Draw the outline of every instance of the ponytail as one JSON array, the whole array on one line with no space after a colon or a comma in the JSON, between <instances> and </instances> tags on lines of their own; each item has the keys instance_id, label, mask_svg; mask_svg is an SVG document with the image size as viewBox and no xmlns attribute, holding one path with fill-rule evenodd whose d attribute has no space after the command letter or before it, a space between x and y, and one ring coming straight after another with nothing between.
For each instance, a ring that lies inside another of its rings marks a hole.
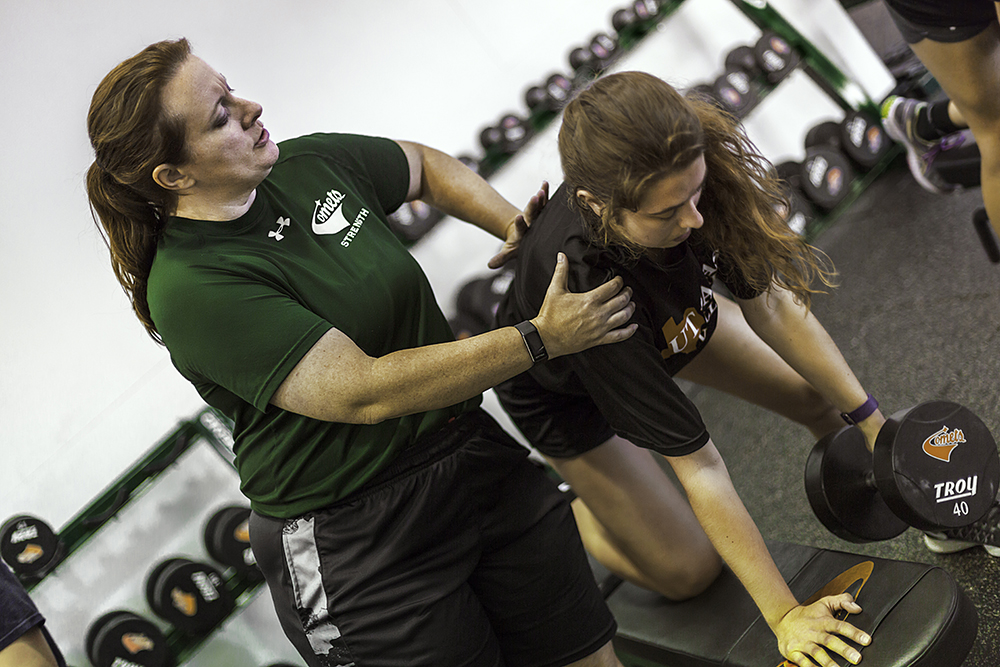
<instances>
[{"instance_id":1,"label":"ponytail","mask_svg":"<svg viewBox=\"0 0 1000 667\"><path fill-rule=\"evenodd\" d=\"M108 172L102 169L95 161L87 172L86 183L92 215L103 229L103 237L110 251L112 268L118 281L130 299L134 312L151 337L158 343L163 344L151 318L146 293L147 281L162 228L161 219L152 205L135 197L131 189L121 184Z\"/></svg>"},{"instance_id":2,"label":"ponytail","mask_svg":"<svg viewBox=\"0 0 1000 667\"><path fill-rule=\"evenodd\" d=\"M88 131L96 158L86 174L86 187L92 214L110 251L112 268L142 325L157 343L163 344L151 317L147 297L147 282L158 242L167 218L176 205L176 195L158 185L152 178L154 168L163 163L182 164L187 160L182 120L166 115L162 102L163 89L190 54L190 45L185 39L152 44L135 56L121 63L106 76L95 92L88 116Z\"/></svg>"}]
</instances>

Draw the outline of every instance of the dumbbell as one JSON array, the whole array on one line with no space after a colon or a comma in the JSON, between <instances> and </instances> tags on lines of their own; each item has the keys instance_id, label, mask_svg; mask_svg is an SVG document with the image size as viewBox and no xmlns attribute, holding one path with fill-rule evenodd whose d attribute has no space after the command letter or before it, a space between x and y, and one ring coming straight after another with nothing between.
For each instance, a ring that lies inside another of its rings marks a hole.
<instances>
[{"instance_id":1,"label":"dumbbell","mask_svg":"<svg viewBox=\"0 0 1000 667\"><path fill-rule=\"evenodd\" d=\"M531 127L527 120L513 113L508 113L503 116L495 126L489 126L483 129L480 134L480 143L487 152L498 151L502 154L509 155L520 149L530 138L532 132Z\"/></svg>"},{"instance_id":2,"label":"dumbbell","mask_svg":"<svg viewBox=\"0 0 1000 667\"><path fill-rule=\"evenodd\" d=\"M789 209L784 212L786 221L789 227L799 235L804 235L810 222L816 218L817 213L814 207L801 190L802 168L801 163L793 160L787 160L775 166L776 175L782 185L789 200Z\"/></svg>"},{"instance_id":3,"label":"dumbbell","mask_svg":"<svg viewBox=\"0 0 1000 667\"><path fill-rule=\"evenodd\" d=\"M475 158L468 155L459 155L456 159L475 173L480 175L481 163Z\"/></svg>"},{"instance_id":4,"label":"dumbbell","mask_svg":"<svg viewBox=\"0 0 1000 667\"><path fill-rule=\"evenodd\" d=\"M525 93L524 98L526 106L533 114L559 111L569 100L573 85L571 81L562 74L554 73L547 78L543 85L531 86Z\"/></svg>"},{"instance_id":5,"label":"dumbbell","mask_svg":"<svg viewBox=\"0 0 1000 667\"><path fill-rule=\"evenodd\" d=\"M995 440L983 422L967 408L948 401L929 401L896 413L887 419L877 436L873 453L867 449L863 432L857 426L848 426L820 439L808 455L805 472L806 493L813 511L826 528L842 539L858 543L892 539L911 527L927 531L961 527L981 519L995 501L1000 480L1000 461Z\"/></svg>"},{"instance_id":6,"label":"dumbbell","mask_svg":"<svg viewBox=\"0 0 1000 667\"><path fill-rule=\"evenodd\" d=\"M717 98L713 85L708 83L698 83L687 89L685 96L690 99L695 99L712 104L717 106L722 107L722 103Z\"/></svg>"},{"instance_id":7,"label":"dumbbell","mask_svg":"<svg viewBox=\"0 0 1000 667\"><path fill-rule=\"evenodd\" d=\"M403 241L416 242L425 236L444 216L441 212L420 200L415 200L408 202L404 202L398 209L387 216L387 223L391 230Z\"/></svg>"},{"instance_id":8,"label":"dumbbell","mask_svg":"<svg viewBox=\"0 0 1000 667\"><path fill-rule=\"evenodd\" d=\"M593 64L596 71L602 71L606 69L615 61L620 54L620 50L618 42L615 38L605 33L597 33L592 39L589 46L589 50L593 57Z\"/></svg>"},{"instance_id":9,"label":"dumbbell","mask_svg":"<svg viewBox=\"0 0 1000 667\"><path fill-rule=\"evenodd\" d=\"M832 121L824 121L811 128L805 139L806 147L826 145L837 149L849 158L854 165L864 171L869 170L878 165L891 149L892 142L881 126L880 121L872 115L864 111L852 110L840 122Z\"/></svg>"},{"instance_id":10,"label":"dumbbell","mask_svg":"<svg viewBox=\"0 0 1000 667\"><path fill-rule=\"evenodd\" d=\"M480 133L479 138L480 144L487 153L500 145L503 139L503 133L499 126L490 125L483 128Z\"/></svg>"},{"instance_id":11,"label":"dumbbell","mask_svg":"<svg viewBox=\"0 0 1000 667\"><path fill-rule=\"evenodd\" d=\"M758 40L753 48L758 66L770 84L777 84L787 77L800 61L800 56L787 40L772 31L765 31Z\"/></svg>"},{"instance_id":12,"label":"dumbbell","mask_svg":"<svg viewBox=\"0 0 1000 667\"><path fill-rule=\"evenodd\" d=\"M759 94L750 75L742 69L728 69L715 80L712 86L714 98L722 103L724 108L738 118L744 118L759 102Z\"/></svg>"},{"instance_id":13,"label":"dumbbell","mask_svg":"<svg viewBox=\"0 0 1000 667\"><path fill-rule=\"evenodd\" d=\"M615 11L612 17L612 26L619 35L646 30L657 17L660 7L658 0L636 0L632 4Z\"/></svg>"},{"instance_id":14,"label":"dumbbell","mask_svg":"<svg viewBox=\"0 0 1000 667\"><path fill-rule=\"evenodd\" d=\"M505 268L495 275L471 279L460 288L456 297L457 316L453 321L453 330L456 336L466 337L481 334L493 328L496 314L500 302L508 290L514 275L512 269Z\"/></svg>"},{"instance_id":15,"label":"dumbbell","mask_svg":"<svg viewBox=\"0 0 1000 667\"><path fill-rule=\"evenodd\" d=\"M628 33L638 27L639 19L634 10L630 5L619 9L613 13L611 23L616 33L620 36Z\"/></svg>"},{"instance_id":16,"label":"dumbbell","mask_svg":"<svg viewBox=\"0 0 1000 667\"><path fill-rule=\"evenodd\" d=\"M862 169L869 170L878 165L891 149L893 143L884 130L878 117L873 114L860 110L850 110L840 124L840 132L839 143L842 151Z\"/></svg>"},{"instance_id":17,"label":"dumbbell","mask_svg":"<svg viewBox=\"0 0 1000 667\"><path fill-rule=\"evenodd\" d=\"M757 61L757 57L752 46L744 45L740 45L730 50L727 54L724 61L724 66L726 70L740 70L746 72L751 78L755 78L761 75L762 71Z\"/></svg>"},{"instance_id":18,"label":"dumbbell","mask_svg":"<svg viewBox=\"0 0 1000 667\"><path fill-rule=\"evenodd\" d=\"M855 172L849 160L836 143L836 139L839 135L839 124L833 121L825 121L810 129L805 138L806 154L801 169L800 188L810 201L823 211L831 211L849 195L851 184L855 177Z\"/></svg>"},{"instance_id":19,"label":"dumbbell","mask_svg":"<svg viewBox=\"0 0 1000 667\"><path fill-rule=\"evenodd\" d=\"M597 33L591 40L588 46L574 48L569 55L569 63L577 78L586 78L592 74L601 72L613 63L620 54L619 44L616 39L604 33Z\"/></svg>"},{"instance_id":20,"label":"dumbbell","mask_svg":"<svg viewBox=\"0 0 1000 667\"><path fill-rule=\"evenodd\" d=\"M233 569L242 576L252 580L261 581L263 577L250 546L249 531L250 508L242 506L227 506L216 511L205 524L203 535L206 550L211 557L220 564Z\"/></svg>"},{"instance_id":21,"label":"dumbbell","mask_svg":"<svg viewBox=\"0 0 1000 667\"><path fill-rule=\"evenodd\" d=\"M26 581L34 581L42 578L60 562L65 552L64 545L55 532L45 521L37 517L25 514L11 517L0 528L0 556L17 576Z\"/></svg>"},{"instance_id":22,"label":"dumbbell","mask_svg":"<svg viewBox=\"0 0 1000 667\"><path fill-rule=\"evenodd\" d=\"M220 572L212 565L185 558L176 557L163 560L151 570L146 581L146 598L151 610L161 618L183 632L194 635L205 634L214 628L228 616L233 608L233 601Z\"/></svg>"},{"instance_id":23,"label":"dumbbell","mask_svg":"<svg viewBox=\"0 0 1000 667\"><path fill-rule=\"evenodd\" d=\"M165 637L157 625L145 617L127 610L115 610L102 615L90 625L84 642L87 656L94 667L118 667L129 665L140 667L166 667L175 663L169 651Z\"/></svg>"}]
</instances>

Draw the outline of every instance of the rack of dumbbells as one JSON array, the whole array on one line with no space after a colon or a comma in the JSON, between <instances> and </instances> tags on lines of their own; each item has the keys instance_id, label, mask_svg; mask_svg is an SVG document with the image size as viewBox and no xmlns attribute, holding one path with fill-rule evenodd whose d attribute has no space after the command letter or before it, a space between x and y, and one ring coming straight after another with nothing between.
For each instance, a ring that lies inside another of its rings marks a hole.
<instances>
[{"instance_id":1,"label":"rack of dumbbells","mask_svg":"<svg viewBox=\"0 0 1000 667\"><path fill-rule=\"evenodd\" d=\"M844 113L839 120L824 120L807 133L801 158L775 164L776 173L785 185L791 208L785 213L789 226L809 242L837 219L902 150L882 130L877 103L870 98L815 46L767 3L754 0L730 0L761 31L756 42L735 47L722 58L722 70L714 80L692 85L688 93L701 95L742 120L797 69L803 71ZM613 12L611 17L612 31L595 33L588 42L570 49L567 73L554 72L525 89L526 114L505 113L498 121L483 127L478 137L484 153L478 158L463 155L460 159L487 179L498 172L542 130L557 119L563 107L580 90L630 52L680 8L685 0L638 0ZM458 289L453 329L460 338L489 330L497 307L511 280L511 268L490 275L472 278ZM423 234L441 219L441 215L424 205ZM420 237L411 233L404 238L415 243ZM408 211L402 212L407 219L416 217ZM407 226L412 233L419 226Z\"/></svg>"},{"instance_id":2,"label":"rack of dumbbells","mask_svg":"<svg viewBox=\"0 0 1000 667\"><path fill-rule=\"evenodd\" d=\"M146 609L113 609L97 613L80 639L87 657L94 667L168 667L185 663L227 618L254 599L263 581L250 549L247 526L250 506L236 503L217 508L201 528L203 546L211 561L195 556L176 555L159 561L146 573L141 594L146 602ZM39 585L114 520L152 489L163 474L194 448L207 445L221 456L225 467L233 464L231 423L208 407L181 424L130 467L57 532L43 518L25 514L11 517L0 526L0 554L29 592ZM116 577L126 578L124 573L114 573Z\"/></svg>"}]
</instances>

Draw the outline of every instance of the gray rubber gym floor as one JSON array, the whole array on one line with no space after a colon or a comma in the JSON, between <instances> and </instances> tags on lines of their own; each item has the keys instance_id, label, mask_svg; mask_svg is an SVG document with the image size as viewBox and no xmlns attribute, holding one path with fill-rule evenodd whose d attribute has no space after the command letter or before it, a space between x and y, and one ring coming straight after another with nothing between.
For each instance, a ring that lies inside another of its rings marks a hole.
<instances>
[{"instance_id":1,"label":"gray rubber gym floor","mask_svg":"<svg viewBox=\"0 0 1000 667\"><path fill-rule=\"evenodd\" d=\"M972 227L971 216L982 203L978 188L946 197L925 192L912 180L901 157L839 219L816 239L815 244L829 254L841 273L839 288L814 300L814 312L825 325L868 391L880 400L885 416L927 400L950 400L964 405L981 417L996 437L1000 436L1000 266L990 263ZM1000 561L979 548L943 557L926 550L918 531L910 529L897 538L880 543L858 544L843 541L826 530L812 514L803 486L804 465L813 441L807 431L777 416L713 390L695 389L692 393L725 460L736 487L765 538L888 558L934 564L946 569L967 592L979 612L979 635L964 667L995 667L1000 653Z\"/></svg>"}]
</instances>

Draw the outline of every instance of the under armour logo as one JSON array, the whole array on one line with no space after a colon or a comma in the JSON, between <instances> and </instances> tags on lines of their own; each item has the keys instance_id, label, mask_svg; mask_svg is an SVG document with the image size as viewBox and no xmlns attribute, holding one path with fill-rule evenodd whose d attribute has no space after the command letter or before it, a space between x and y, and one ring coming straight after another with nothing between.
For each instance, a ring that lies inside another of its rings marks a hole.
<instances>
[{"instance_id":1,"label":"under armour logo","mask_svg":"<svg viewBox=\"0 0 1000 667\"><path fill-rule=\"evenodd\" d=\"M269 238L273 238L277 241L281 241L284 237L282 233L283 229L291 224L291 220L280 216L276 222L279 226L277 230L270 231L268 234Z\"/></svg>"}]
</instances>

